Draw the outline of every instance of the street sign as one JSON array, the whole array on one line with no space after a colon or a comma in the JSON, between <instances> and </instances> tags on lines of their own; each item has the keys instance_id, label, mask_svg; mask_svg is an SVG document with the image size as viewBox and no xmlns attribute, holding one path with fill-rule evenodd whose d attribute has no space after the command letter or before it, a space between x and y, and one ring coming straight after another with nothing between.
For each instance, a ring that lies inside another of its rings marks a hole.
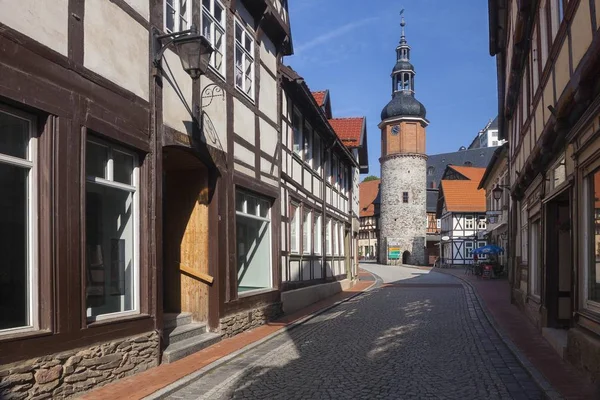
<instances>
[{"instance_id":1,"label":"street sign","mask_svg":"<svg viewBox=\"0 0 600 400\"><path fill-rule=\"evenodd\" d=\"M446 241L450 240L450 237L448 236L442 236L441 239L442 241Z\"/></svg>"},{"instance_id":2,"label":"street sign","mask_svg":"<svg viewBox=\"0 0 600 400\"><path fill-rule=\"evenodd\" d=\"M490 211L486 211L486 215L489 216L498 216L502 215L503 212L499 210L498 211L494 210L488 210Z\"/></svg>"},{"instance_id":3,"label":"street sign","mask_svg":"<svg viewBox=\"0 0 600 400\"><path fill-rule=\"evenodd\" d=\"M395 245L389 245L388 248L388 259L392 260L396 260L400 259L400 255L401 251L399 246Z\"/></svg>"}]
</instances>

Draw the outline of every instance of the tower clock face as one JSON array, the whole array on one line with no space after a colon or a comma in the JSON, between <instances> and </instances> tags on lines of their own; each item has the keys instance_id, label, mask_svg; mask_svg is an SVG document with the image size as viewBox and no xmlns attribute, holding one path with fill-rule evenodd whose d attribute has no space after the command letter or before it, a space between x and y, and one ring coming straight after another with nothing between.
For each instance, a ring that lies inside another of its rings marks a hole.
<instances>
[{"instance_id":1,"label":"tower clock face","mask_svg":"<svg viewBox=\"0 0 600 400\"><path fill-rule=\"evenodd\" d=\"M399 132L399 127L398 125L394 125L391 129L392 136L393 135L397 135Z\"/></svg>"}]
</instances>

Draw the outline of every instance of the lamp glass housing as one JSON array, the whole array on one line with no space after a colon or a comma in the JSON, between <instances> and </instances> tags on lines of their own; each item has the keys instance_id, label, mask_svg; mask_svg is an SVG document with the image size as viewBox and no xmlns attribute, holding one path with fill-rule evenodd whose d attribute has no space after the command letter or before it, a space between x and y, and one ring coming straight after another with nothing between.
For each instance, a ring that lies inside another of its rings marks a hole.
<instances>
[{"instance_id":1,"label":"lamp glass housing","mask_svg":"<svg viewBox=\"0 0 600 400\"><path fill-rule=\"evenodd\" d=\"M493 197L496 201L500 200L502 196L503 192L503 188L496 186L492 191Z\"/></svg>"},{"instance_id":2,"label":"lamp glass housing","mask_svg":"<svg viewBox=\"0 0 600 400\"><path fill-rule=\"evenodd\" d=\"M184 70L189 74L192 79L197 79L207 71L213 49L208 40L200 35L195 34L177 38L172 42L180 58Z\"/></svg>"}]
</instances>

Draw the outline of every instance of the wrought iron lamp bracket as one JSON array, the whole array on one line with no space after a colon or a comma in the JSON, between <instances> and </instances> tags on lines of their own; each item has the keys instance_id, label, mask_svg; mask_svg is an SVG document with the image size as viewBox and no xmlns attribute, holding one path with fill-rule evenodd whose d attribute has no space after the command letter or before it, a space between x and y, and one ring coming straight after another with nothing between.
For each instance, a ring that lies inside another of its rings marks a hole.
<instances>
[{"instance_id":1,"label":"wrought iron lamp bracket","mask_svg":"<svg viewBox=\"0 0 600 400\"><path fill-rule=\"evenodd\" d=\"M201 93L201 97L202 107L209 107L215 97L221 97L224 101L224 95L225 95L224 91L222 87L215 83L211 83L204 88ZM208 102L206 104L205 102L208 98Z\"/></svg>"}]
</instances>

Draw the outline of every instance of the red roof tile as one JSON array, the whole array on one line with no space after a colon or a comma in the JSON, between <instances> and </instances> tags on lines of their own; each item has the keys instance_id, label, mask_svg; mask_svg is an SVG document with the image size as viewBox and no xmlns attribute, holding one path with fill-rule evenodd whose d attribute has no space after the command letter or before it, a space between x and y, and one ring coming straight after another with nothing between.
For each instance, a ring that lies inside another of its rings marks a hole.
<instances>
[{"instance_id":1,"label":"red roof tile","mask_svg":"<svg viewBox=\"0 0 600 400\"><path fill-rule=\"evenodd\" d=\"M442 180L440 184L442 189L447 211L452 212L486 212L486 203L485 190L479 190L478 187L482 177L485 172L485 168L468 167L460 166L449 166L453 169L468 178L468 180Z\"/></svg>"},{"instance_id":2,"label":"red roof tile","mask_svg":"<svg viewBox=\"0 0 600 400\"><path fill-rule=\"evenodd\" d=\"M360 217L369 217L374 215L374 206L373 202L376 198L379 192L380 179L359 183L359 197Z\"/></svg>"},{"instance_id":3,"label":"red roof tile","mask_svg":"<svg viewBox=\"0 0 600 400\"><path fill-rule=\"evenodd\" d=\"M312 95L316 102L319 106L320 107L324 105L325 95L326 97L326 91L318 91L314 92L311 92Z\"/></svg>"},{"instance_id":4,"label":"red roof tile","mask_svg":"<svg viewBox=\"0 0 600 400\"><path fill-rule=\"evenodd\" d=\"M364 123L364 117L356 117L352 118L338 118L330 119L329 122L338 136L347 147L358 147L359 145Z\"/></svg>"}]
</instances>

